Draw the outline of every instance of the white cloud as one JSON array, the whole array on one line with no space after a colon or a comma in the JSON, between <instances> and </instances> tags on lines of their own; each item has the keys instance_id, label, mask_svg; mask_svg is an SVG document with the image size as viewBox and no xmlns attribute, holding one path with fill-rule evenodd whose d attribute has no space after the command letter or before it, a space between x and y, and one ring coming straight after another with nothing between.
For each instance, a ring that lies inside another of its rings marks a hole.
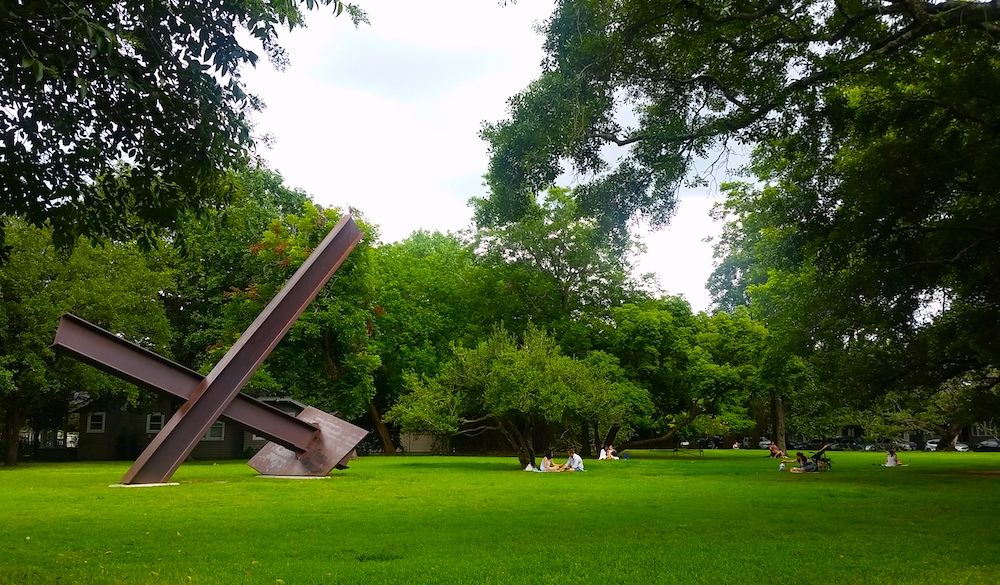
<instances>
[{"instance_id":1,"label":"white cloud","mask_svg":"<svg viewBox=\"0 0 1000 585\"><path fill-rule=\"evenodd\" d=\"M696 311L708 309L711 303L710 295L704 285L713 269L712 247L713 243L704 241L706 237L717 238L721 231L721 225L709 218L709 212L718 199L711 197L687 196L680 200L676 213L668 227L655 232L648 232L641 238L648 251L636 266L639 273L654 272L659 276L660 285L665 292L684 296Z\"/></svg>"},{"instance_id":2,"label":"white cloud","mask_svg":"<svg viewBox=\"0 0 1000 585\"><path fill-rule=\"evenodd\" d=\"M467 199L486 194L481 178L487 167L487 148L478 135L482 121L497 121L506 115L506 99L525 88L540 72L542 38L533 31L533 24L547 19L554 6L552 1L527 0L501 8L496 0L444 0L431 4L383 0L361 1L372 23L355 29L345 15L335 19L325 11L308 14L309 28L286 33L281 40L292 62L285 72L275 72L265 63L242 75L250 91L260 96L269 107L257 117L257 133L273 135L275 146L261 153L285 178L286 184L306 190L321 204L343 206L350 204L363 211L367 219L381 226L383 241L398 241L418 229L453 231L470 226L472 215ZM684 197L672 227L644 238L650 248L641 270L659 272L664 290L685 295L697 311L709 306L703 283L711 269L711 248L700 240L721 230L706 220L709 205L703 197Z\"/></svg>"}]
</instances>

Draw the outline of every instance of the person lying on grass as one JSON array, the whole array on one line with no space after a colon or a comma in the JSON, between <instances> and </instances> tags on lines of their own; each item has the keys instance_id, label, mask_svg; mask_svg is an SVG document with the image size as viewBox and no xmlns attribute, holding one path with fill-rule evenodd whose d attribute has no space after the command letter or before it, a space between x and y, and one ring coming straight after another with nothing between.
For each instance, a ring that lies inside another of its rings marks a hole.
<instances>
[{"instance_id":1,"label":"person lying on grass","mask_svg":"<svg viewBox=\"0 0 1000 585\"><path fill-rule=\"evenodd\" d=\"M582 459L576 452L574 448L568 448L568 460L561 468L562 471L584 471Z\"/></svg>"},{"instance_id":2,"label":"person lying on grass","mask_svg":"<svg viewBox=\"0 0 1000 585\"><path fill-rule=\"evenodd\" d=\"M783 459L782 463L796 463L800 467L794 467L789 470L793 473L801 473L818 471L818 467L816 463L810 460L801 452L797 452L794 459Z\"/></svg>"}]
</instances>

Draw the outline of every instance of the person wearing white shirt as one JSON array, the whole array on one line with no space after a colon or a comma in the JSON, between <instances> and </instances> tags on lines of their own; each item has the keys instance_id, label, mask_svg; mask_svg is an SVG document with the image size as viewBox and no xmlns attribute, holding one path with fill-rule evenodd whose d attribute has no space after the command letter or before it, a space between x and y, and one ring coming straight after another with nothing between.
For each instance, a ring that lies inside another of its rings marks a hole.
<instances>
[{"instance_id":1,"label":"person wearing white shirt","mask_svg":"<svg viewBox=\"0 0 1000 585\"><path fill-rule=\"evenodd\" d=\"M576 453L574 448L568 448L568 458L566 463L562 467L564 471L584 471L584 468L582 458Z\"/></svg>"}]
</instances>

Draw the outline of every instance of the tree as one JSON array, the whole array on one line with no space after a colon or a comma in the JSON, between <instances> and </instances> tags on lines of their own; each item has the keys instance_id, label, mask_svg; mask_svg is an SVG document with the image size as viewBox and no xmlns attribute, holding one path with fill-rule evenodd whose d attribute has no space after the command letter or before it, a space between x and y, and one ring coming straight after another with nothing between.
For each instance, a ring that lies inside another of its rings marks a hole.
<instances>
[{"instance_id":1,"label":"tree","mask_svg":"<svg viewBox=\"0 0 1000 585\"><path fill-rule=\"evenodd\" d=\"M471 345L486 337L493 323L488 320L483 285L488 282L485 268L476 265L476 257L469 244L456 235L417 231L401 242L380 246L375 251L378 283L375 293L375 343L382 363L375 375L377 393L368 407L386 454L394 453L395 449L388 430L382 420L382 415L406 389L406 375L415 372L428 377L436 376L451 356L450 345Z\"/></svg>"},{"instance_id":2,"label":"tree","mask_svg":"<svg viewBox=\"0 0 1000 585\"><path fill-rule=\"evenodd\" d=\"M203 218L188 217L177 226L177 237L162 247L164 261L176 278L176 285L163 299L174 331L173 354L180 363L196 368L203 365L209 354L225 336L228 325L224 307L232 290L246 290L261 279L262 265L254 252L263 234L277 220L302 211L309 198L308 194L285 187L281 175L259 164L237 171L230 171L228 181L233 187L232 197L228 204L220 208L208 210Z\"/></svg>"},{"instance_id":3,"label":"tree","mask_svg":"<svg viewBox=\"0 0 1000 585\"><path fill-rule=\"evenodd\" d=\"M607 354L595 353L582 361L562 355L553 338L537 328L528 327L520 343L508 332L500 329L474 348L454 347L454 358L439 375L433 378L410 377L411 392L403 396L387 414L387 419L400 424L407 430L429 431L439 436L474 435L491 430L501 432L518 455L521 468L533 463L537 451L532 434L543 426L598 419L607 424L626 425L648 413L650 405L646 392L628 381L614 359Z\"/></svg>"},{"instance_id":4,"label":"tree","mask_svg":"<svg viewBox=\"0 0 1000 585\"><path fill-rule=\"evenodd\" d=\"M259 56L239 43L237 31L244 30L261 43L273 65L284 67L288 58L277 42L278 30L304 25L300 7L332 6L337 14L346 9L356 24L366 18L356 6L336 0L280 0L250 3L227 0L208 2L154 2L124 0L113 2L5 2L0 17L0 32L8 40L0 51L0 134L4 143L0 155L0 213L22 215L33 225L51 224L56 245L65 246L80 234L127 239L136 234L148 245L156 239L155 228L171 227L184 212L201 209L226 198L223 170L242 162L253 143L248 115L262 106L260 100L246 93L239 76L242 66L256 64Z\"/></svg>"},{"instance_id":5,"label":"tree","mask_svg":"<svg viewBox=\"0 0 1000 585\"><path fill-rule=\"evenodd\" d=\"M549 329L564 349L572 355L582 355L594 345L588 337L595 328L595 322L606 320L612 309L631 299L646 296L640 290L640 283L631 278L630 256L641 248L626 235L622 241L613 242L592 219L581 215L569 189L551 187L540 201L533 201L525 215L515 222L496 228L481 228L476 234L476 247L497 288L493 293L494 320L518 332L530 323ZM476 208L486 204L483 200L473 200Z\"/></svg>"},{"instance_id":6,"label":"tree","mask_svg":"<svg viewBox=\"0 0 1000 585\"><path fill-rule=\"evenodd\" d=\"M302 314L249 382L245 390L252 395L280 392L324 410L337 412L343 418L352 419L364 414L375 391L373 376L381 362L370 341L374 331L374 276L372 243L378 240L378 231L355 212L354 216L365 235L331 279ZM225 336L218 341L203 368L207 370L220 358L342 217L342 212L335 208L325 209L307 201L300 212L274 221L253 249L258 264L256 278L246 289L230 289L224 309L226 322Z\"/></svg>"},{"instance_id":7,"label":"tree","mask_svg":"<svg viewBox=\"0 0 1000 585\"><path fill-rule=\"evenodd\" d=\"M151 262L136 250L136 245L122 243L95 248L85 239L66 257L56 253L50 231L30 226L21 218L7 218L9 241L15 253L9 262L0 268L0 382L0 409L3 413L2 441L5 446L5 465L16 465L19 433L27 420L52 396L59 395L67 402L72 392L100 393L134 391L134 387L72 359L58 359L50 348L60 313L72 312L110 331L161 354L169 354L170 331L159 296L172 287L169 274L150 268Z\"/></svg>"},{"instance_id":8,"label":"tree","mask_svg":"<svg viewBox=\"0 0 1000 585\"><path fill-rule=\"evenodd\" d=\"M745 405L751 396L768 396L786 389L788 372L768 370L767 335L762 325L752 320L745 311L730 315L723 313L711 317L703 313L693 315L687 301L674 296L639 304L628 304L615 311L612 327L608 334L609 351L618 357L629 378L649 391L654 405L653 430L660 432L655 438L631 441L631 447L661 445L703 417L708 417L724 423L734 432L751 426Z\"/></svg>"},{"instance_id":9,"label":"tree","mask_svg":"<svg viewBox=\"0 0 1000 585\"><path fill-rule=\"evenodd\" d=\"M942 439L940 450L953 450L962 430L971 425L1000 415L1000 378L995 370L971 372L931 388L917 388L907 393L889 392L879 404L883 408L882 419L902 429L918 429L930 432Z\"/></svg>"},{"instance_id":10,"label":"tree","mask_svg":"<svg viewBox=\"0 0 1000 585\"><path fill-rule=\"evenodd\" d=\"M810 358L837 403L868 409L888 392L923 394L969 374L994 368L1000 359L999 286L989 275L1000 268L1000 235L994 226L1000 213L996 200L1000 178L993 162L1000 153L1000 142L994 130L1000 120L988 102L1000 87L1000 50L974 32L954 30L922 40L919 50L888 63L873 64L861 74L845 76L825 93L825 109L813 118L818 122L758 147L750 171L764 186L733 185L724 208L732 220L719 252L724 259L713 280L717 298L747 291L751 309L798 354Z\"/></svg>"},{"instance_id":11,"label":"tree","mask_svg":"<svg viewBox=\"0 0 1000 585\"><path fill-rule=\"evenodd\" d=\"M541 27L546 37L542 76L509 100L510 119L483 126L482 134L490 144L491 159L487 177L492 194L476 216L484 224L510 220L525 213L536 193L554 184L567 160L576 172L593 179L575 192L584 213L597 216L608 231L621 234L635 214L643 215L654 225L666 224L674 210L676 189L695 158L710 155L731 140L754 145L799 129L821 128L829 89L849 79L877 78L885 69L921 56L932 45L942 50L938 70L973 64L968 52L996 48L1000 5L994 2L924 1L833 2L828 0L718 2L631 0L560 0L549 20ZM940 96L932 93L909 105L935 111ZM605 147L621 147L626 151L614 167L606 162ZM961 108L954 113L976 117L983 111ZM979 93L976 83L970 79L969 90ZM898 103L898 96L890 96L885 103Z\"/></svg>"}]
</instances>

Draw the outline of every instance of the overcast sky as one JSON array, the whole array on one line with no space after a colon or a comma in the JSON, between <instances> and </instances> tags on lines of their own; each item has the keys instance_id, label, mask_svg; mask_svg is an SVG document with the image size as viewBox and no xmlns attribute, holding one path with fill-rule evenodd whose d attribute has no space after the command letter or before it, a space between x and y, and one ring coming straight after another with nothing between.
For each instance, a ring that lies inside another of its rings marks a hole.
<instances>
[{"instance_id":1,"label":"overcast sky","mask_svg":"<svg viewBox=\"0 0 1000 585\"><path fill-rule=\"evenodd\" d=\"M283 34L280 40L292 62L284 72L276 72L263 58L256 69L247 69L243 76L249 90L263 99L268 108L257 117L257 133L273 136L273 147L260 151L271 167L282 174L288 186L303 189L324 205L354 206L381 229L382 242L399 241L418 229L452 231L470 227L472 216L467 199L487 194L482 177L487 168L487 147L478 135L482 122L506 118L506 100L540 75L542 37L532 29L552 13L552 0L524 0L501 8L497 0L441 0L431 3L396 0L358 0L372 23L355 29L346 14L334 19L328 8L308 15L309 28ZM684 295L696 311L709 308L709 297L703 286L712 268L711 246L702 239L719 234L722 226L711 221L707 212L720 196L712 187L683 193L679 210L669 228L641 236L649 250L637 267L642 272L656 272L665 292Z\"/></svg>"}]
</instances>

